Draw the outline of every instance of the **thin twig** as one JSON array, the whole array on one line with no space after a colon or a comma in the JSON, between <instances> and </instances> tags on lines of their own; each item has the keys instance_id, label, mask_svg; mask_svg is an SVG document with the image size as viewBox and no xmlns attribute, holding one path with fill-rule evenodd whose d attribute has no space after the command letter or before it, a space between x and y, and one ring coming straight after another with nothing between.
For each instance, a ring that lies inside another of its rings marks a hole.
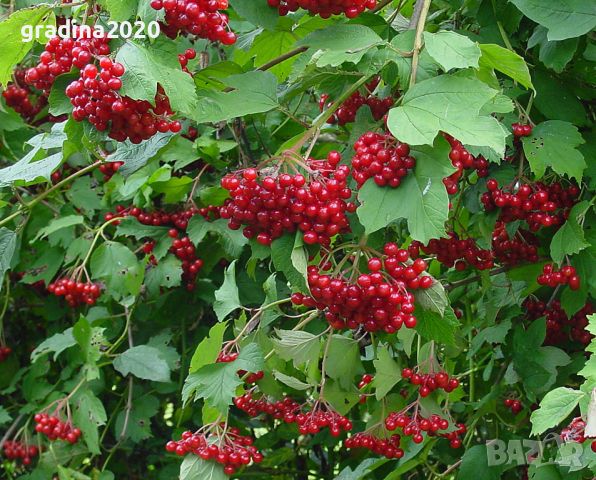
<instances>
[{"instance_id":1,"label":"thin twig","mask_svg":"<svg viewBox=\"0 0 596 480\"><path fill-rule=\"evenodd\" d=\"M411 87L416 83L416 79L420 52L422 48L423 39L422 38L427 17L430 8L431 0L418 0L416 6L421 3L421 12L416 25L416 33L413 51L411 70L410 81L409 86Z\"/></svg>"},{"instance_id":2,"label":"thin twig","mask_svg":"<svg viewBox=\"0 0 596 480\"><path fill-rule=\"evenodd\" d=\"M5 442L9 438L16 429L23 418L25 414L20 414L15 420L6 432L0 441L0 449Z\"/></svg>"},{"instance_id":3,"label":"thin twig","mask_svg":"<svg viewBox=\"0 0 596 480\"><path fill-rule=\"evenodd\" d=\"M257 70L264 71L270 69L287 60L308 50L308 47L300 47L295 49L272 60L257 68Z\"/></svg>"},{"instance_id":4,"label":"thin twig","mask_svg":"<svg viewBox=\"0 0 596 480\"><path fill-rule=\"evenodd\" d=\"M446 290L450 290L472 283L479 281L482 277L480 275L476 275L476 276L468 278L458 281L450 283L445 284L444 287ZM503 266L505 267L500 267L489 272L488 271L489 276L494 276L505 272L509 270L509 267Z\"/></svg>"}]
</instances>

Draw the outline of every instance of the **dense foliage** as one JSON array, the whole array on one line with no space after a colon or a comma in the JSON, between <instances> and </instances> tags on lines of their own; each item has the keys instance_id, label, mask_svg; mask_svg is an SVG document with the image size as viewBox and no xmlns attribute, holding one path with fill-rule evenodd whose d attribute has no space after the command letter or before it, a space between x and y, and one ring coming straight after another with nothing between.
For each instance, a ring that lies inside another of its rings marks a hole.
<instances>
[{"instance_id":1,"label":"dense foliage","mask_svg":"<svg viewBox=\"0 0 596 480\"><path fill-rule=\"evenodd\" d=\"M52 4L18 0L0 5L0 85L0 474L2 478L78 480L146 479L223 480L227 478L332 479L583 479L596 475L596 322L592 303L596 284L594 82L596 5L587 0L230 0L134 0L70 0ZM108 38L108 22L145 22L136 38ZM74 20L78 23L66 36L43 35ZM547 440L539 450L527 440Z\"/></svg>"}]
</instances>

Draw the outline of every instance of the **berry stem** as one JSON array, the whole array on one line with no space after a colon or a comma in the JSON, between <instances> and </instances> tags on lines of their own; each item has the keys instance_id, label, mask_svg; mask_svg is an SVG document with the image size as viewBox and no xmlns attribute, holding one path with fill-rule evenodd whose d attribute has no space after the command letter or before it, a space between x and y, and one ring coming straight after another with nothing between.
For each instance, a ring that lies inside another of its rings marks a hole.
<instances>
[{"instance_id":1,"label":"berry stem","mask_svg":"<svg viewBox=\"0 0 596 480\"><path fill-rule=\"evenodd\" d=\"M420 52L423 44L423 37L424 28L430 7L431 0L417 0L416 8L421 5L420 15L416 25L416 33L413 52L409 86L410 88L414 86L416 82L417 72Z\"/></svg>"}]
</instances>

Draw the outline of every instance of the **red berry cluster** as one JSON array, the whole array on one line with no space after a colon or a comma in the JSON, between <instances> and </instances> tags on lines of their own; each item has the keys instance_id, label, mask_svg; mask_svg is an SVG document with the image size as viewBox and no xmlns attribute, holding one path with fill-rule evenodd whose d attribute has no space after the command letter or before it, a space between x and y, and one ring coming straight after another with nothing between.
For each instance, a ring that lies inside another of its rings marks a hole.
<instances>
[{"instance_id":1,"label":"red berry cluster","mask_svg":"<svg viewBox=\"0 0 596 480\"><path fill-rule=\"evenodd\" d=\"M506 407L515 415L522 411L523 407L521 401L517 399L510 398L506 398L503 402L504 406Z\"/></svg>"},{"instance_id":2,"label":"red berry cluster","mask_svg":"<svg viewBox=\"0 0 596 480\"><path fill-rule=\"evenodd\" d=\"M216 363L227 363L235 361L238 357L239 353L235 352L225 353L222 351L218 356ZM264 376L264 371L259 371L255 373L250 373L245 380L245 383L249 384L253 384L261 380ZM238 377L244 377L248 372L244 370L238 370Z\"/></svg>"},{"instance_id":3,"label":"red berry cluster","mask_svg":"<svg viewBox=\"0 0 596 480\"><path fill-rule=\"evenodd\" d=\"M198 456L204 460L212 460L224 466L224 473L228 475L234 474L237 469L252 462L259 463L263 460L263 456L253 444L253 438L248 436L242 436L237 428L233 427L228 429L222 437L217 437L202 433L195 433L187 431L182 434L181 440L177 441L171 441L166 444L166 451L182 456L191 453Z\"/></svg>"},{"instance_id":4,"label":"red berry cluster","mask_svg":"<svg viewBox=\"0 0 596 480\"><path fill-rule=\"evenodd\" d=\"M402 378L407 380L413 385L418 386L418 392L421 397L426 397L434 391L438 389L442 389L446 392L449 393L459 387L459 382L456 377L451 377L445 372L441 372L421 374L409 368L404 368L401 373Z\"/></svg>"},{"instance_id":5,"label":"red berry cluster","mask_svg":"<svg viewBox=\"0 0 596 480\"><path fill-rule=\"evenodd\" d=\"M404 412L392 412L385 420L385 426L389 431L393 431L399 428L403 431L403 435L412 437L414 443L421 443L424 439L422 432L425 432L430 435L435 435L441 430L445 430L449 428L449 423L446 419L434 414L427 418L422 417L418 412L411 416Z\"/></svg>"},{"instance_id":6,"label":"red berry cluster","mask_svg":"<svg viewBox=\"0 0 596 480\"><path fill-rule=\"evenodd\" d=\"M178 56L179 62L184 72L187 73L191 74L187 67L189 60L195 59L197 54L195 49L189 48L183 54L179 54Z\"/></svg>"},{"instance_id":7,"label":"red berry cluster","mask_svg":"<svg viewBox=\"0 0 596 480\"><path fill-rule=\"evenodd\" d=\"M75 38L62 38L57 36L50 39L46 45L45 50L40 56L40 63L26 72L25 79L26 83L33 86L49 95L50 90L57 76L70 72L73 67L82 69L91 62L96 55L109 55L110 51L108 37L100 37L96 32L92 33L85 30L81 30L75 25L74 30Z\"/></svg>"},{"instance_id":8,"label":"red berry cluster","mask_svg":"<svg viewBox=\"0 0 596 480\"><path fill-rule=\"evenodd\" d=\"M512 125L512 129L513 133L516 138L524 137L528 137L532 134L533 128L531 125L526 125L518 123L513 123Z\"/></svg>"},{"instance_id":9,"label":"red berry cluster","mask_svg":"<svg viewBox=\"0 0 596 480\"><path fill-rule=\"evenodd\" d=\"M300 409L300 405L294 400L289 397L285 397L282 401L269 401L264 397L257 399L253 398L252 392L249 392L241 396L234 398L234 403L238 409L242 410L250 416L255 417L262 413L264 413L278 420L282 420L287 423L294 423L296 420L296 415Z\"/></svg>"},{"instance_id":10,"label":"red berry cluster","mask_svg":"<svg viewBox=\"0 0 596 480\"><path fill-rule=\"evenodd\" d=\"M191 291L195 288L197 276L204 264L203 260L197 256L196 249L192 242L188 236L178 238L178 231L172 228L169 232L170 237L174 238L170 251L182 261L182 280L185 282L187 290Z\"/></svg>"},{"instance_id":11,"label":"red berry cluster","mask_svg":"<svg viewBox=\"0 0 596 480\"><path fill-rule=\"evenodd\" d=\"M565 188L559 183L548 185L541 182L520 185L514 193L499 188L498 182L494 179L489 179L487 183L488 192L483 193L481 199L486 211L492 211L498 208L501 209L499 219L507 223L519 220L525 220L528 224L531 231L536 231L543 227L557 226L562 225L567 218L570 209L576 202L580 192L579 188L574 185Z\"/></svg>"},{"instance_id":12,"label":"red berry cluster","mask_svg":"<svg viewBox=\"0 0 596 480\"><path fill-rule=\"evenodd\" d=\"M530 232L524 229L519 228L512 239L508 234L505 222L497 221L492 236L492 251L495 258L498 262L507 265L516 265L525 262L536 263L538 260L538 250L539 242L536 236Z\"/></svg>"},{"instance_id":13,"label":"red berry cluster","mask_svg":"<svg viewBox=\"0 0 596 480\"><path fill-rule=\"evenodd\" d=\"M4 346L0 345L0 362L4 362L11 354L12 352L12 348L7 346Z\"/></svg>"},{"instance_id":14,"label":"red berry cluster","mask_svg":"<svg viewBox=\"0 0 596 480\"><path fill-rule=\"evenodd\" d=\"M580 287L580 277L577 275L576 270L573 266L566 265L559 270L552 264L544 264L543 271L537 278L538 284L554 288L559 285L569 285L570 290L578 290Z\"/></svg>"},{"instance_id":15,"label":"red berry cluster","mask_svg":"<svg viewBox=\"0 0 596 480\"><path fill-rule=\"evenodd\" d=\"M171 38L175 38L180 34L189 34L212 41L218 41L225 45L231 45L235 43L237 38L236 34L229 30L227 14L220 12L228 8L228 0L152 0L150 4L154 10L165 10L165 22L162 26L163 32Z\"/></svg>"},{"instance_id":16,"label":"red berry cluster","mask_svg":"<svg viewBox=\"0 0 596 480\"><path fill-rule=\"evenodd\" d=\"M489 174L488 170L489 164L487 160L481 156L475 157L467 151L461 142L448 135L444 135L451 145L451 150L449 156L453 166L459 170L442 180L449 194L454 194L458 192L458 183L463 174L464 170L476 170L478 177L485 177Z\"/></svg>"},{"instance_id":17,"label":"red berry cluster","mask_svg":"<svg viewBox=\"0 0 596 480\"><path fill-rule=\"evenodd\" d=\"M467 430L465 424L461 423L456 424L457 429L451 432L441 434L441 437L448 439L450 442L450 447L454 449L460 448L462 444L461 436L466 434Z\"/></svg>"},{"instance_id":18,"label":"red berry cluster","mask_svg":"<svg viewBox=\"0 0 596 480\"><path fill-rule=\"evenodd\" d=\"M394 103L394 99L390 96L382 99L372 93L376 89L380 82L380 77L375 77L371 82L366 85L366 92L362 93L358 91L351 95L335 112L326 122L330 124L337 124L342 126L355 121L358 110L366 104L370 109L373 117L377 121L382 119L392 107ZM329 101L329 95L325 94L320 97L319 106L321 112L332 106L333 102Z\"/></svg>"},{"instance_id":19,"label":"red berry cluster","mask_svg":"<svg viewBox=\"0 0 596 480\"><path fill-rule=\"evenodd\" d=\"M373 9L377 4L377 0L328 0L324 1L316 0L267 0L270 7L278 9L279 15L284 16L291 12L295 12L301 8L306 10L312 15L318 15L325 19L335 15L339 15L343 14L348 18L355 18L367 9Z\"/></svg>"},{"instance_id":20,"label":"red berry cluster","mask_svg":"<svg viewBox=\"0 0 596 480\"><path fill-rule=\"evenodd\" d=\"M61 421L57 416L52 416L45 413L41 413L34 416L34 421L36 422L35 431L44 435L51 441L61 439L71 444L75 444L79 439L82 433L80 429L73 426L70 421L66 422Z\"/></svg>"},{"instance_id":21,"label":"red berry cluster","mask_svg":"<svg viewBox=\"0 0 596 480\"><path fill-rule=\"evenodd\" d=\"M349 449L360 448L369 450L375 454L383 456L389 459L401 459L404 455L404 450L400 446L401 437L397 434L393 434L386 439L379 438L364 432L360 432L350 437L344 442L344 446Z\"/></svg>"},{"instance_id":22,"label":"red berry cluster","mask_svg":"<svg viewBox=\"0 0 596 480\"><path fill-rule=\"evenodd\" d=\"M576 417L571 421L569 425L562 430L560 435L561 439L565 442L571 442L584 443L586 439L585 435L585 431L586 423L581 417Z\"/></svg>"},{"instance_id":23,"label":"red berry cluster","mask_svg":"<svg viewBox=\"0 0 596 480\"><path fill-rule=\"evenodd\" d=\"M136 218L140 224L154 226L171 227L178 230L187 231L188 223L193 216L200 215L206 219L217 218L219 207L210 206L201 208L194 207L169 213L165 211L159 210L152 212L146 211L137 207L125 207L117 204L115 213L109 213L104 216L106 222L118 217L124 218L131 216ZM176 238L173 233L170 233L170 237Z\"/></svg>"},{"instance_id":24,"label":"red berry cluster","mask_svg":"<svg viewBox=\"0 0 596 480\"><path fill-rule=\"evenodd\" d=\"M66 302L73 308L84 304L92 306L94 305L101 294L101 286L95 283L89 282L84 283L70 278L62 278L50 284L47 289L50 293L58 297L64 297Z\"/></svg>"},{"instance_id":25,"label":"red berry cluster","mask_svg":"<svg viewBox=\"0 0 596 480\"><path fill-rule=\"evenodd\" d=\"M447 267L462 271L469 267L471 267L481 270L491 269L494 265L493 255L491 251L482 249L477 246L476 242L473 238L461 239L453 232L449 232L449 238L431 239L426 247L420 241L413 241L409 246L408 250L413 259L419 256L420 251L427 255L436 255L436 259Z\"/></svg>"},{"instance_id":26,"label":"red berry cluster","mask_svg":"<svg viewBox=\"0 0 596 480\"><path fill-rule=\"evenodd\" d=\"M37 447L33 445L26 445L19 441L14 441L8 440L3 443L2 447L4 456L9 460L20 460L22 464L26 466L31 464L33 458L37 456L39 452Z\"/></svg>"},{"instance_id":27,"label":"red berry cluster","mask_svg":"<svg viewBox=\"0 0 596 480\"><path fill-rule=\"evenodd\" d=\"M341 158L338 152L332 151L326 161L308 160L310 174L306 177L300 174L290 174L268 175L268 171L251 168L225 176L221 182L222 187L230 192L231 198L227 199L220 212L221 217L229 220L229 228L236 230L244 226L243 234L248 238L255 238L260 244L267 245L287 232L302 231L304 243L328 245L332 236L349 230L349 223L345 213L355 211L355 204L346 202L353 195L347 184L349 167L339 164Z\"/></svg>"},{"instance_id":28,"label":"red berry cluster","mask_svg":"<svg viewBox=\"0 0 596 480\"><path fill-rule=\"evenodd\" d=\"M407 264L409 257L407 250L400 249L395 243L389 243L384 246L384 256L380 258L373 257L368 262L369 274L360 274L355 283L341 275L336 277L321 273L315 265L308 268L308 280L311 296L305 296L299 293L292 294L292 303L312 307L325 311L325 318L334 329L356 329L362 325L366 331L372 332L381 330L387 333L394 333L404 325L408 328L414 328L417 320L413 314L415 297L409 290L424 289L430 288L433 283L432 277L423 274L428 267L423 259L416 259L411 265Z\"/></svg>"},{"instance_id":29,"label":"red berry cluster","mask_svg":"<svg viewBox=\"0 0 596 480\"><path fill-rule=\"evenodd\" d=\"M114 174L124 165L124 162L118 161L116 162L109 162L101 164L99 167L100 172L104 175L104 181L109 181Z\"/></svg>"},{"instance_id":30,"label":"red berry cluster","mask_svg":"<svg viewBox=\"0 0 596 480\"><path fill-rule=\"evenodd\" d=\"M129 138L132 143L137 144L153 136L158 132L164 133L169 131L176 133L182 129L179 121L170 121L169 116L173 113L168 99L161 86L158 87L154 106L149 102L136 100L123 96L118 93L122 86L121 77L125 70L121 64L115 63L108 57L102 57L99 63L100 69L94 64L88 64L81 71L80 78L67 86L66 93L74 107L73 112L73 117L77 122L86 119L100 131L109 130L109 137L117 141L122 142Z\"/></svg>"},{"instance_id":31,"label":"red berry cluster","mask_svg":"<svg viewBox=\"0 0 596 480\"><path fill-rule=\"evenodd\" d=\"M48 100L48 96L45 94L40 95L33 104L31 97L33 94L32 90L27 86L22 86L16 83L10 83L2 93L7 105L20 115L23 118L28 121L33 120L36 115L40 113L43 108L47 105Z\"/></svg>"},{"instance_id":32,"label":"red berry cluster","mask_svg":"<svg viewBox=\"0 0 596 480\"><path fill-rule=\"evenodd\" d=\"M591 341L593 337L586 328L588 325L588 318L586 318L594 312L591 302L587 304L570 318L567 315L561 306L560 301L556 300L552 301L550 305L542 301L529 298L522 304L528 319L535 320L545 316L546 320L546 337L544 343L547 345L558 345L565 344L570 339L587 346Z\"/></svg>"},{"instance_id":33,"label":"red berry cluster","mask_svg":"<svg viewBox=\"0 0 596 480\"><path fill-rule=\"evenodd\" d=\"M403 178L416 166L416 160L410 154L410 149L408 145L397 140L389 133L383 133L365 132L354 145L355 154L352 160L352 175L358 184L358 188L362 187L367 180L372 177L377 185L382 186L399 187Z\"/></svg>"}]
</instances>

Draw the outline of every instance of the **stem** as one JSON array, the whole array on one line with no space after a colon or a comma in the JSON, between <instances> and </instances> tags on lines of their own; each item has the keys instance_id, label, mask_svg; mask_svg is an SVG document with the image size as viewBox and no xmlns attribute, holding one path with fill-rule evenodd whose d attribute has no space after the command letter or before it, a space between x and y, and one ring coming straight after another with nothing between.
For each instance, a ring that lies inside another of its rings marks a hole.
<instances>
[{"instance_id":1,"label":"stem","mask_svg":"<svg viewBox=\"0 0 596 480\"><path fill-rule=\"evenodd\" d=\"M417 71L419 62L419 55L422 48L422 37L427 16L430 8L431 0L418 0L416 6L417 9L420 4L421 11L416 26L416 33L413 52L412 63L412 67L409 86L412 87L416 82Z\"/></svg>"},{"instance_id":2,"label":"stem","mask_svg":"<svg viewBox=\"0 0 596 480\"><path fill-rule=\"evenodd\" d=\"M106 355L108 355L120 346L121 343L125 340L128 335L131 322L131 318L134 310L134 304L133 308L129 310L127 307L126 312L126 322L124 331L121 335L111 347L107 350Z\"/></svg>"},{"instance_id":3,"label":"stem","mask_svg":"<svg viewBox=\"0 0 596 480\"><path fill-rule=\"evenodd\" d=\"M450 283L445 284L444 286L446 290L452 290L461 286L462 286L479 281L481 278L480 274L476 276ZM505 267L500 267L489 272L489 276L494 276L504 272L508 271L510 267L504 266Z\"/></svg>"},{"instance_id":4,"label":"stem","mask_svg":"<svg viewBox=\"0 0 596 480\"><path fill-rule=\"evenodd\" d=\"M372 13L376 13L384 8L392 2L394 0L382 0L372 11ZM399 7L398 10L399 12Z\"/></svg>"},{"instance_id":5,"label":"stem","mask_svg":"<svg viewBox=\"0 0 596 480\"><path fill-rule=\"evenodd\" d=\"M9 438L16 429L18 425L23 418L25 414L20 414L15 420L6 432L0 441L0 447L1 449L5 442Z\"/></svg>"},{"instance_id":6,"label":"stem","mask_svg":"<svg viewBox=\"0 0 596 480\"><path fill-rule=\"evenodd\" d=\"M274 67L279 64L287 60L308 50L308 47L300 47L278 57L272 60L257 68L257 70L264 71Z\"/></svg>"},{"instance_id":7,"label":"stem","mask_svg":"<svg viewBox=\"0 0 596 480\"><path fill-rule=\"evenodd\" d=\"M325 346L322 362L321 369L321 384L319 392L319 400L324 399L324 390L326 383L326 367L327 359L333 335L333 329L329 333Z\"/></svg>"},{"instance_id":8,"label":"stem","mask_svg":"<svg viewBox=\"0 0 596 480\"><path fill-rule=\"evenodd\" d=\"M40 194L31 201L20 208L17 211L0 221L0 227L5 225L21 214L24 209L30 210L52 193L73 180L91 171L104 162L100 160L74 173L56 184L46 191Z\"/></svg>"}]
</instances>

